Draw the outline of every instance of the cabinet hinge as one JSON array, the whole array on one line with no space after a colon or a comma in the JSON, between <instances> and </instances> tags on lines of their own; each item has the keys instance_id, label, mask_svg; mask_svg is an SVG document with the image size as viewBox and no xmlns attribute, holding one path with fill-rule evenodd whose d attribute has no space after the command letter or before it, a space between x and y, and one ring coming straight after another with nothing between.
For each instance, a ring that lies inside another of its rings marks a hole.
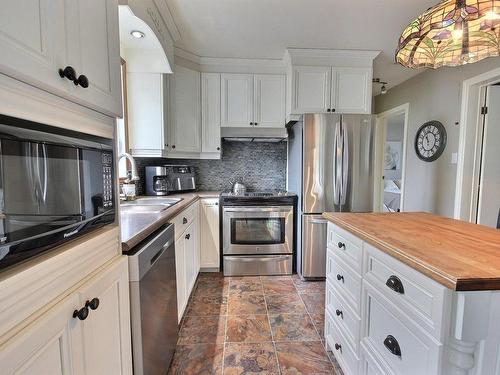
<instances>
[{"instance_id":1,"label":"cabinet hinge","mask_svg":"<svg viewBox=\"0 0 500 375\"><path fill-rule=\"evenodd\" d=\"M481 106L481 115L486 115L488 112L488 108L487 106L483 106L482 108Z\"/></svg>"}]
</instances>

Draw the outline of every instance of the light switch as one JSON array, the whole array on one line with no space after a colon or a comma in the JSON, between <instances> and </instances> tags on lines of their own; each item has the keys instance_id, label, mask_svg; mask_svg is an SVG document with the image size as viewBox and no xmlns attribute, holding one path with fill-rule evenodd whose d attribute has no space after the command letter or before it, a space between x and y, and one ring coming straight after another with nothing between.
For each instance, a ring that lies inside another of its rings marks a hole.
<instances>
[{"instance_id":1,"label":"light switch","mask_svg":"<svg viewBox=\"0 0 500 375\"><path fill-rule=\"evenodd\" d=\"M451 156L451 164L457 164L458 162L458 153L452 153Z\"/></svg>"}]
</instances>

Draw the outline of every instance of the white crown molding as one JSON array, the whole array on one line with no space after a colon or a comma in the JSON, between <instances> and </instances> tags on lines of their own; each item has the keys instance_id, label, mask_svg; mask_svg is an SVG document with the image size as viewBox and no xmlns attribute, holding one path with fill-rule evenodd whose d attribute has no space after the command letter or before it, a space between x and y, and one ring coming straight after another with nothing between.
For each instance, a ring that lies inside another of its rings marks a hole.
<instances>
[{"instance_id":1,"label":"white crown molding","mask_svg":"<svg viewBox=\"0 0 500 375\"><path fill-rule=\"evenodd\" d=\"M375 58L379 55L380 51L368 50L345 50L323 49L293 48L287 48L283 58L283 63L288 66L293 65L306 65L319 66L323 65L342 66L362 66L371 67Z\"/></svg>"},{"instance_id":2,"label":"white crown molding","mask_svg":"<svg viewBox=\"0 0 500 375\"><path fill-rule=\"evenodd\" d=\"M278 59L259 59L237 58L229 58L207 57L199 56L176 46L175 51L175 56L200 66L200 70L204 72L251 73L266 73L285 74L285 66L282 60Z\"/></svg>"},{"instance_id":3,"label":"white crown molding","mask_svg":"<svg viewBox=\"0 0 500 375\"><path fill-rule=\"evenodd\" d=\"M159 11L161 16L163 19L172 38L174 42L180 40L181 35L172 15L172 14L166 0L153 0Z\"/></svg>"}]
</instances>

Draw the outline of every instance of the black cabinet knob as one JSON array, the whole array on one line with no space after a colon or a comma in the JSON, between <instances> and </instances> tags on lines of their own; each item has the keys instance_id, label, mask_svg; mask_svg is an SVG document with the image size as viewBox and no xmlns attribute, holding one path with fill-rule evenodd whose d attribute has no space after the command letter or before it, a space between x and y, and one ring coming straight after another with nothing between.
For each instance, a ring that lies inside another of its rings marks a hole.
<instances>
[{"instance_id":1,"label":"black cabinet knob","mask_svg":"<svg viewBox=\"0 0 500 375\"><path fill-rule=\"evenodd\" d=\"M257 125L259 124L256 122L254 122L255 127Z\"/></svg>"},{"instance_id":2,"label":"black cabinet knob","mask_svg":"<svg viewBox=\"0 0 500 375\"><path fill-rule=\"evenodd\" d=\"M401 357L401 350L398 341L392 335L388 335L384 341L384 345L393 355Z\"/></svg>"},{"instance_id":3,"label":"black cabinet knob","mask_svg":"<svg viewBox=\"0 0 500 375\"><path fill-rule=\"evenodd\" d=\"M88 88L89 86L89 82L88 78L84 75L80 75L77 79L74 80L74 84L76 85L80 85L83 88Z\"/></svg>"},{"instance_id":4,"label":"black cabinet knob","mask_svg":"<svg viewBox=\"0 0 500 375\"><path fill-rule=\"evenodd\" d=\"M331 109L331 112L335 112L336 110L335 109Z\"/></svg>"},{"instance_id":5,"label":"black cabinet knob","mask_svg":"<svg viewBox=\"0 0 500 375\"><path fill-rule=\"evenodd\" d=\"M174 145L172 145L172 149L175 149L177 147Z\"/></svg>"},{"instance_id":6,"label":"black cabinet knob","mask_svg":"<svg viewBox=\"0 0 500 375\"><path fill-rule=\"evenodd\" d=\"M404 294L404 288L403 284L400 279L396 276L395 275L391 275L387 280L386 282L386 286L387 286L394 291L400 294Z\"/></svg>"},{"instance_id":7,"label":"black cabinet knob","mask_svg":"<svg viewBox=\"0 0 500 375\"><path fill-rule=\"evenodd\" d=\"M189 240L190 238L190 234L189 233L185 235L185 239Z\"/></svg>"},{"instance_id":8,"label":"black cabinet knob","mask_svg":"<svg viewBox=\"0 0 500 375\"><path fill-rule=\"evenodd\" d=\"M59 71L58 71L61 78L66 78L71 81L75 81L76 79L76 72L73 67L69 66L67 66L63 69L59 69Z\"/></svg>"},{"instance_id":9,"label":"black cabinet knob","mask_svg":"<svg viewBox=\"0 0 500 375\"><path fill-rule=\"evenodd\" d=\"M338 242L338 248L342 249L343 248L345 249L346 246L345 243L341 242Z\"/></svg>"},{"instance_id":10,"label":"black cabinet knob","mask_svg":"<svg viewBox=\"0 0 500 375\"><path fill-rule=\"evenodd\" d=\"M187 224L188 221L187 218L183 217L182 222L183 224Z\"/></svg>"},{"instance_id":11,"label":"black cabinet knob","mask_svg":"<svg viewBox=\"0 0 500 375\"><path fill-rule=\"evenodd\" d=\"M342 346L340 344L336 343L335 344L335 348L338 352L340 350L341 352Z\"/></svg>"},{"instance_id":12,"label":"black cabinet knob","mask_svg":"<svg viewBox=\"0 0 500 375\"><path fill-rule=\"evenodd\" d=\"M254 123L252 122L250 122L250 125L254 125Z\"/></svg>"},{"instance_id":13,"label":"black cabinet knob","mask_svg":"<svg viewBox=\"0 0 500 375\"><path fill-rule=\"evenodd\" d=\"M344 284L344 276L339 274L337 274L337 279L338 281L342 281Z\"/></svg>"},{"instance_id":14,"label":"black cabinet knob","mask_svg":"<svg viewBox=\"0 0 500 375\"><path fill-rule=\"evenodd\" d=\"M341 317L343 320L343 314L342 310L336 309L336 315Z\"/></svg>"},{"instance_id":15,"label":"black cabinet knob","mask_svg":"<svg viewBox=\"0 0 500 375\"><path fill-rule=\"evenodd\" d=\"M73 318L78 318L78 319L83 321L84 320L88 317L89 313L89 311L88 307L84 307L79 310L74 310L73 314Z\"/></svg>"},{"instance_id":16,"label":"black cabinet knob","mask_svg":"<svg viewBox=\"0 0 500 375\"><path fill-rule=\"evenodd\" d=\"M99 307L100 301L98 298L94 298L91 300L86 302L85 306L91 309L91 310L95 310Z\"/></svg>"},{"instance_id":17,"label":"black cabinet knob","mask_svg":"<svg viewBox=\"0 0 500 375\"><path fill-rule=\"evenodd\" d=\"M220 147L217 147L217 151L220 151Z\"/></svg>"},{"instance_id":18,"label":"black cabinet knob","mask_svg":"<svg viewBox=\"0 0 500 375\"><path fill-rule=\"evenodd\" d=\"M328 107L327 112L330 112L332 110L329 108Z\"/></svg>"}]
</instances>

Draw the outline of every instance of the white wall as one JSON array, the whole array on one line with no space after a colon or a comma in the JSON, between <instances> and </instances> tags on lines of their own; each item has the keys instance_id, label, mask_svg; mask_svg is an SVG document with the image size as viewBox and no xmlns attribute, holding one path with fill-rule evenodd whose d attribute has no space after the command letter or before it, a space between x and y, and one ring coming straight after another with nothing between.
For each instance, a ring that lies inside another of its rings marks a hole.
<instances>
[{"instance_id":1,"label":"white wall","mask_svg":"<svg viewBox=\"0 0 500 375\"><path fill-rule=\"evenodd\" d=\"M428 70L409 80L393 88L385 95L380 95L375 98L375 113L380 113L409 102L409 114L406 177L405 211L427 211L453 218L456 171L456 165L451 163L451 154L458 151L459 133L459 125L454 124L460 120L460 106L462 82L467 79L496 68L500 68L500 58L490 58L477 63L455 68L443 68L435 70ZM442 156L435 162L427 163L420 160L416 155L414 148L414 141L416 132L423 123L432 120L441 121L446 128L448 135L448 143Z\"/></svg>"}]
</instances>

